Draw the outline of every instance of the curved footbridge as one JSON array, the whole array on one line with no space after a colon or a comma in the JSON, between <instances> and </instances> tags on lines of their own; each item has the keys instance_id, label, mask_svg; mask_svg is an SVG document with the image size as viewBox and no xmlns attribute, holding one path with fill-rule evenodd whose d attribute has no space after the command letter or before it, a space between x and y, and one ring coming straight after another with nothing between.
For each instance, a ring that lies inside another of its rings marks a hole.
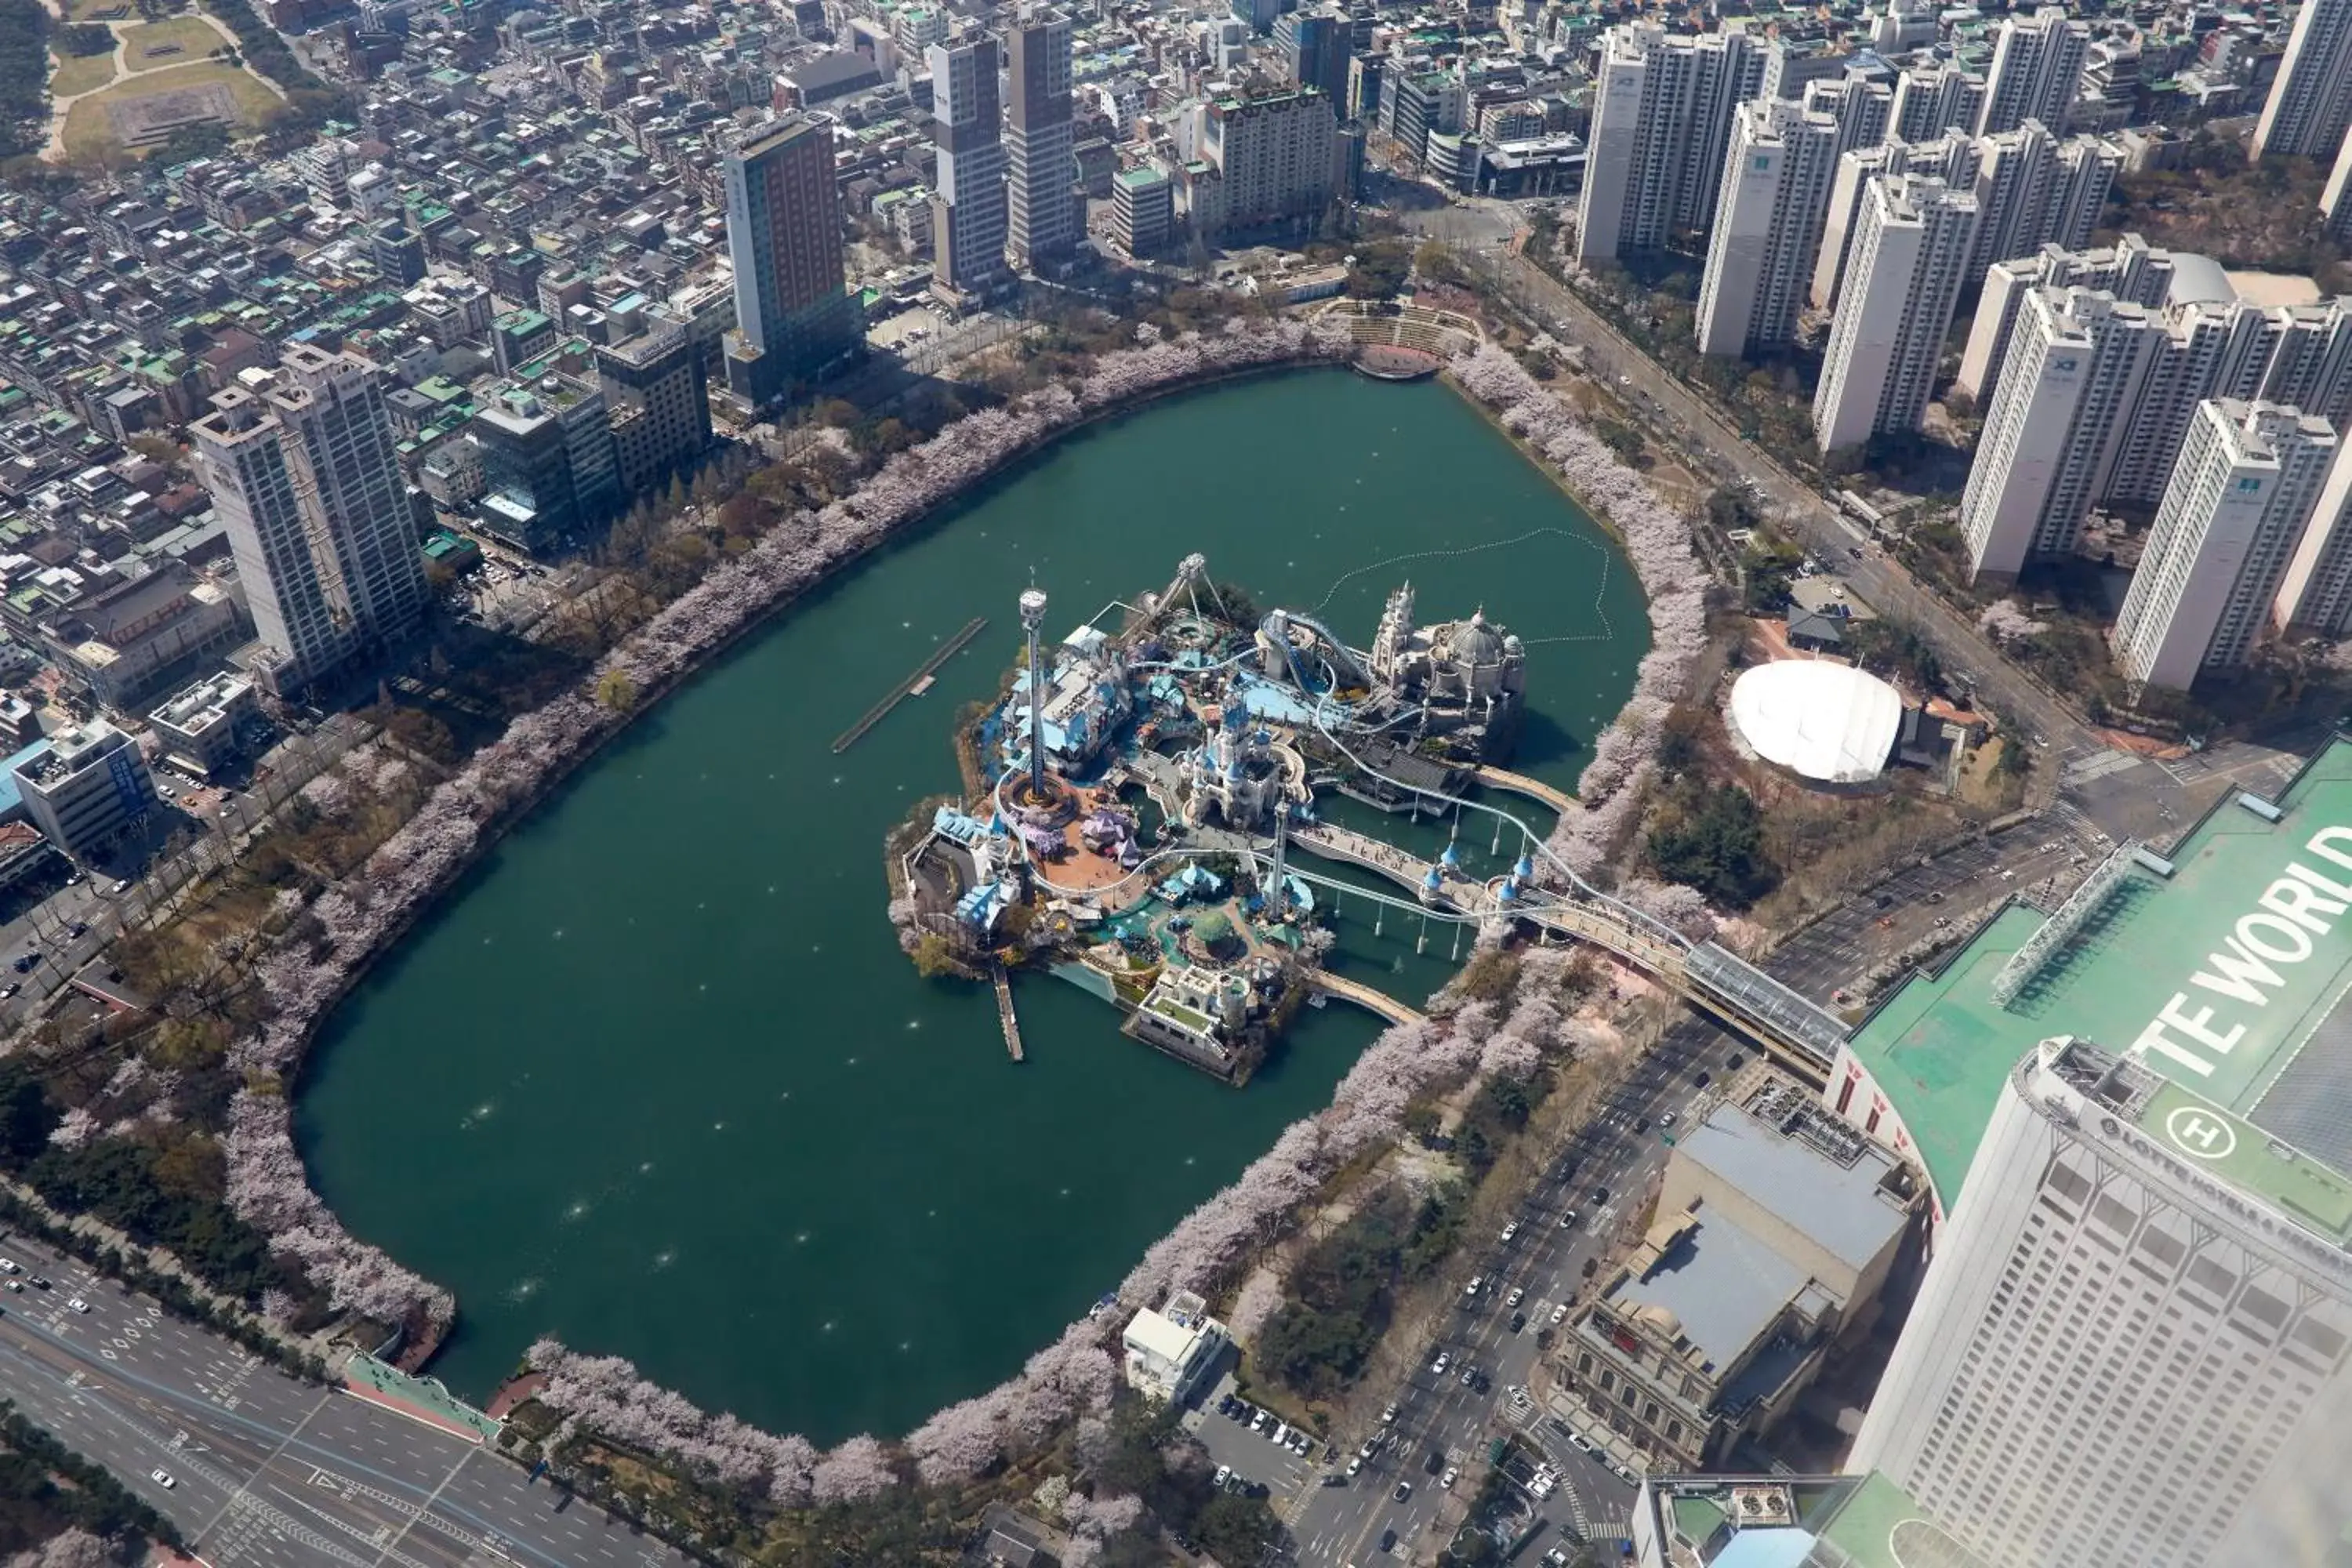
<instances>
[{"instance_id":1,"label":"curved footbridge","mask_svg":"<svg viewBox=\"0 0 2352 1568\"><path fill-rule=\"evenodd\" d=\"M1806 1082L1823 1086L1846 1030L1842 1021L1713 942L1696 942L1612 900L1551 892L1509 879L1473 880L1378 839L1328 823L1294 825L1290 843L1317 855L1378 873L1412 891L1413 904L1345 886L1342 891L1454 921L1521 920L1551 935L1590 943L1622 960L1754 1043ZM1339 983L1326 987L1373 1006L1352 990L1341 991Z\"/></svg>"},{"instance_id":2,"label":"curved footbridge","mask_svg":"<svg viewBox=\"0 0 2352 1568\"><path fill-rule=\"evenodd\" d=\"M1573 796L1537 779L1490 765L1482 765L1474 770L1473 775L1481 783L1495 788L1522 795L1540 803L1556 812L1564 815L1574 809L1577 804Z\"/></svg>"},{"instance_id":3,"label":"curved footbridge","mask_svg":"<svg viewBox=\"0 0 2352 1568\"><path fill-rule=\"evenodd\" d=\"M1316 970L1311 973L1308 983L1312 988L1327 994L1351 1002L1395 1025L1423 1021L1425 1016L1423 1013L1375 988L1332 973L1327 970Z\"/></svg>"}]
</instances>

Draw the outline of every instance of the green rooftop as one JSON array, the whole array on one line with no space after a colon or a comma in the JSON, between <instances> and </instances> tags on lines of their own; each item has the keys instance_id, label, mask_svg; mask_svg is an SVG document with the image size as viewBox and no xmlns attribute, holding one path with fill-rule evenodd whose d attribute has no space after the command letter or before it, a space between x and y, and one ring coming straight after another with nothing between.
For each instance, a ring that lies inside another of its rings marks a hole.
<instances>
[{"instance_id":1,"label":"green rooftop","mask_svg":"<svg viewBox=\"0 0 2352 1568\"><path fill-rule=\"evenodd\" d=\"M2234 1185L2300 1217L2313 1228L2343 1245L2352 1245L2352 1182L2311 1156L2273 1139L2258 1129L2174 1083L2167 1081L2150 1096L2137 1122L2141 1131L2204 1163L2205 1168Z\"/></svg>"},{"instance_id":2,"label":"green rooftop","mask_svg":"<svg viewBox=\"0 0 2352 1568\"><path fill-rule=\"evenodd\" d=\"M1935 1563L1946 1568L1983 1568L1982 1562L1922 1513L1917 1504L1892 1480L1874 1469L1846 1498L1819 1533L1820 1542L1836 1548L1844 1555L1832 1559L1853 1568L1915 1568L1921 1563Z\"/></svg>"},{"instance_id":3,"label":"green rooftop","mask_svg":"<svg viewBox=\"0 0 2352 1568\"><path fill-rule=\"evenodd\" d=\"M1937 973L1917 975L1887 997L1855 1033L1850 1049L1886 1097L1948 1213L2011 1068L2042 1038L2071 1034L2137 1058L2227 1111L2315 1150L2322 1158L2352 1164L2297 1108L2312 1094L2271 1094L2352 985L2352 741L2336 738L2281 794L2277 822L2226 795L2174 851L2170 877L2134 864L2005 1006L1993 999L1994 978L2044 922L2040 912L2018 904L2003 910ZM2336 1049L2331 1040L2304 1069L2326 1075Z\"/></svg>"}]
</instances>

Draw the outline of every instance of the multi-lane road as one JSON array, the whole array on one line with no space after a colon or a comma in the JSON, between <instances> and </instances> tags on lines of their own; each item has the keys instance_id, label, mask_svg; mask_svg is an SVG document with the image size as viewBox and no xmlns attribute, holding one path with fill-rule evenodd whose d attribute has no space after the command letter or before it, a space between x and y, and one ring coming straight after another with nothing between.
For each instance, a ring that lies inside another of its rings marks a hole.
<instances>
[{"instance_id":1,"label":"multi-lane road","mask_svg":"<svg viewBox=\"0 0 2352 1568\"><path fill-rule=\"evenodd\" d=\"M304 1384L37 1243L15 1236L0 1240L0 1255L52 1285L0 1296L0 1393L68 1447L106 1468L173 1521L211 1568L442 1568L508 1563L524 1568L684 1568L684 1556L467 1439L343 1392Z\"/></svg>"},{"instance_id":2,"label":"multi-lane road","mask_svg":"<svg viewBox=\"0 0 2352 1568\"><path fill-rule=\"evenodd\" d=\"M1381 1559L1384 1533L1394 1531L1391 1562L1432 1561L1463 1510L1445 1504L1475 1489L1491 1440L1511 1426L1545 1452L1565 1479L1538 1510L1549 1526L1570 1525L1587 1537L1619 1531L1630 1511L1634 1489L1562 1438L1539 1394L1513 1395L1538 1383L1538 1332L1549 1327L1553 1309L1592 1289L1583 1271L1616 1250L1648 1203L1668 1153L1666 1115L1685 1113L1702 1073L1719 1078L1734 1055L1754 1054L1711 1026L1693 1021L1675 1027L1554 1157L1541 1184L1516 1213L1519 1229L1509 1243L1486 1236L1458 1262L1455 1303L1404 1385L1391 1394L1400 1411L1373 1458L1346 1486L1309 1486L1284 1509L1302 1562L1316 1564L1369 1564ZM1523 1290L1524 1328L1513 1331L1507 1293ZM1336 1433L1343 1453L1352 1454L1373 1431ZM1448 1466L1462 1472L1451 1494L1439 1485ZM1458 1294L1474 1274L1484 1278L1475 1299ZM1481 1374L1484 1386L1462 1381L1465 1368ZM1432 1371L1440 1352L1450 1358L1444 1373ZM1441 1456L1437 1473L1428 1469L1432 1454Z\"/></svg>"}]
</instances>

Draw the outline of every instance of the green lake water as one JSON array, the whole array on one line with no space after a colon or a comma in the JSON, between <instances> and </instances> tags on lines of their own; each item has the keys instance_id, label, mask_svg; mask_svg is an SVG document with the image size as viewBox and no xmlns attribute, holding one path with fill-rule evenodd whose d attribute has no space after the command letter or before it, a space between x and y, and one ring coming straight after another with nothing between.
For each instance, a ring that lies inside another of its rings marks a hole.
<instances>
[{"instance_id":1,"label":"green lake water","mask_svg":"<svg viewBox=\"0 0 2352 1568\"><path fill-rule=\"evenodd\" d=\"M435 1368L460 1394L480 1400L542 1331L587 1352L621 1354L698 1402L825 1443L865 1429L891 1436L1003 1378L1129 1269L1145 1247L1328 1097L1378 1024L1342 1004L1310 1011L1251 1085L1236 1093L1120 1037L1112 1009L1045 975L1015 980L1029 1062L1007 1063L986 988L917 979L886 921L881 841L913 800L957 787L946 726L959 704L988 694L1018 651L1014 595L1033 579L1049 593L1055 637L1114 598L1163 584L1188 550L1266 604L1311 609L1361 647L1390 586L1409 575L1424 621L1485 612L1528 638L1530 714L1515 765L1565 787L1628 689L1648 637L1636 583L1620 553L1539 472L1447 389L1313 371L1245 382L1168 401L1064 442L802 603L642 720L496 849L333 1017L301 1089L297 1129L316 1184L352 1229L459 1294L460 1328ZM1339 968L1418 1002L1445 978L1449 932L1416 955L1412 932L1345 907ZM991 617L978 640L846 754L829 742L971 616ZM1444 831L1342 803L1332 814L1433 853ZM1483 862L1492 831L1465 825L1464 844Z\"/></svg>"}]
</instances>

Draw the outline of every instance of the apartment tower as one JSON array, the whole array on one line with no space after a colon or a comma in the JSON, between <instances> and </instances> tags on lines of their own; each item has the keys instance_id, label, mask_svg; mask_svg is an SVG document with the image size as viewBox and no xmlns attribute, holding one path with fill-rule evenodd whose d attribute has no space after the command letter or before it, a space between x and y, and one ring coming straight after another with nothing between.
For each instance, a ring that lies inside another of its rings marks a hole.
<instances>
[{"instance_id":1,"label":"apartment tower","mask_svg":"<svg viewBox=\"0 0 2352 1568\"><path fill-rule=\"evenodd\" d=\"M2337 443L2326 420L2272 404L2221 398L2202 402L2192 422L2111 637L2118 668L2133 681L2185 691L2200 675L2236 668L2268 620L2287 566L2318 500Z\"/></svg>"},{"instance_id":2,"label":"apartment tower","mask_svg":"<svg viewBox=\"0 0 2352 1568\"><path fill-rule=\"evenodd\" d=\"M408 501L377 372L357 356L295 343L285 350L278 368L265 385L234 385L214 395L211 412L193 423L200 473L226 527L257 632L269 655L256 673L281 696L301 691L353 658L411 633L421 620L427 595L415 518Z\"/></svg>"},{"instance_id":3,"label":"apartment tower","mask_svg":"<svg viewBox=\"0 0 2352 1568\"><path fill-rule=\"evenodd\" d=\"M1832 116L1784 101L1759 100L1739 106L1735 121L1697 307L1697 341L1702 353L1739 358L1779 350L1790 343L1820 240L1839 142L1839 127Z\"/></svg>"},{"instance_id":4,"label":"apartment tower","mask_svg":"<svg viewBox=\"0 0 2352 1568\"><path fill-rule=\"evenodd\" d=\"M1004 137L1007 169L1007 262L1017 270L1049 271L1066 262L1075 253L1081 224L1076 198L1072 104L1072 28L1068 18L1041 8L1021 16L1008 34L1011 99Z\"/></svg>"},{"instance_id":5,"label":"apartment tower","mask_svg":"<svg viewBox=\"0 0 2352 1568\"><path fill-rule=\"evenodd\" d=\"M1979 215L1974 196L1930 177L1907 174L1874 180L1863 197L1849 272L1831 334L1813 407L1817 445L1824 452L1859 444L1877 434L1916 430L1924 417L1955 301L1964 280Z\"/></svg>"}]
</instances>

